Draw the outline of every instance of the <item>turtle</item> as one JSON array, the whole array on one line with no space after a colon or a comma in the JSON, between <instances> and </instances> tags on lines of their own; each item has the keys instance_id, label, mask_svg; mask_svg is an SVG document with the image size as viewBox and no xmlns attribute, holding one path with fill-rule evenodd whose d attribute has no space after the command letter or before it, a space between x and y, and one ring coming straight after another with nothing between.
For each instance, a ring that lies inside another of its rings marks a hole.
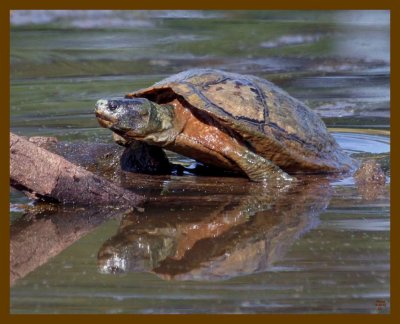
<instances>
[{"instance_id":1,"label":"turtle","mask_svg":"<svg viewBox=\"0 0 400 324\"><path fill-rule=\"evenodd\" d=\"M287 182L294 181L297 173L343 173L354 169L355 161L344 152L329 132L320 117L311 109L271 82L259 77L206 68L187 70L166 78L149 87L130 93L120 98L97 100L95 113L100 125L109 129L128 141L140 141L150 145L166 149L194 159L204 164L240 173L257 182Z\"/></svg>"}]
</instances>

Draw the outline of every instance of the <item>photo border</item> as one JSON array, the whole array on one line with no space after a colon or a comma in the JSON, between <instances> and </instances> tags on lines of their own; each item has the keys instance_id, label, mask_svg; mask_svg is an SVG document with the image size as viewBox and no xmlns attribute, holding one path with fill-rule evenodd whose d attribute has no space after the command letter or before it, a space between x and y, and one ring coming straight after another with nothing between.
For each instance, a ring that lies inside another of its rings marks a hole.
<instances>
[{"instance_id":1,"label":"photo border","mask_svg":"<svg viewBox=\"0 0 400 324\"><path fill-rule=\"evenodd\" d=\"M390 79L391 89L398 89L391 92L391 111L390 128L394 130L399 126L399 57L399 34L400 28L399 1L371 1L367 0L357 3L342 0L328 1L312 1L308 0L298 1L283 0L274 2L257 1L233 2L226 3L208 0L199 2L193 2L178 0L166 1L156 0L151 2L115 1L111 2L99 1L81 1L78 5L65 0L53 1L37 0L39 1L0 1L1 15L1 40L6 44L6 50L1 53L2 88L4 91L3 100L6 104L2 112L5 116L2 122L0 142L4 151L0 160L1 166L1 187L2 193L0 203L3 216L1 220L2 224L1 245L5 265L1 269L1 285L3 293L3 298L1 304L1 319L7 323L38 322L43 323L64 322L69 323L73 320L92 321L108 323L111 316L117 316L116 320L125 322L138 321L142 323L149 323L159 321L176 323L181 322L202 322L209 319L232 323L233 322L242 323L246 321L263 322L271 320L275 323L291 322L295 319L309 323L331 322L335 324L338 320L353 323L358 320L364 323L377 322L399 322L399 312L396 305L399 305L399 289L393 287L400 287L398 278L399 270L399 238L396 234L399 228L399 206L396 200L391 199L391 229L390 233L391 245L390 253L391 257L391 277L390 314L331 314L321 315L299 314L291 315L287 314L227 315L135 315L122 314L114 315L23 315L9 314L10 301L9 272L9 229L10 225L9 220L9 149L5 148L9 141L10 117L10 10L17 9L162 9L197 9L271 10L275 9L296 10L362 10L366 9L391 10L391 57L390 68L391 72ZM399 147L398 132L394 131L391 135L391 153L391 166L399 166ZM399 197L398 178L398 172L395 168L391 168L391 197Z\"/></svg>"}]
</instances>

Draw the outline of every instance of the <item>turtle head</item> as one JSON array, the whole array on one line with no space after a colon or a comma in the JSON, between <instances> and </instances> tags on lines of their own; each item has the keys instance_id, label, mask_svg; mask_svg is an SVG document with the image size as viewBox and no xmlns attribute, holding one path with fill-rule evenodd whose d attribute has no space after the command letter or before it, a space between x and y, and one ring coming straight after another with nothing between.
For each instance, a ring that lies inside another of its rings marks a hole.
<instances>
[{"instance_id":1,"label":"turtle head","mask_svg":"<svg viewBox=\"0 0 400 324\"><path fill-rule=\"evenodd\" d=\"M130 139L146 139L147 135L152 135L160 133L172 127L173 111L168 107L154 103L145 98L131 98L129 99L104 99L98 100L96 104L95 113L99 123L103 127L108 128L125 138Z\"/></svg>"}]
</instances>

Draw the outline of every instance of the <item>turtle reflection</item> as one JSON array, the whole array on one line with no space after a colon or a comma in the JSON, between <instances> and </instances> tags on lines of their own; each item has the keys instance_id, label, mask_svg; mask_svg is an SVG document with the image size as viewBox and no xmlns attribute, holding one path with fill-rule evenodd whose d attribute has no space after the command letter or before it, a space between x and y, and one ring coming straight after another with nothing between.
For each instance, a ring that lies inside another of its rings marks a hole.
<instances>
[{"instance_id":1,"label":"turtle reflection","mask_svg":"<svg viewBox=\"0 0 400 324\"><path fill-rule=\"evenodd\" d=\"M280 259L291 245L302 235L318 223L319 215L326 207L331 197L331 188L327 182L319 181L308 181L292 187L283 192L260 192L260 187L250 183L247 189L247 194L240 197L233 196L220 203L202 202L200 197L196 206L183 205L179 201L168 210L163 206L154 205L147 208L144 214L129 213L122 220L117 234L105 242L98 253L98 268L101 273L152 272L165 279L184 280L206 280L224 279L268 270L272 264Z\"/></svg>"}]
</instances>

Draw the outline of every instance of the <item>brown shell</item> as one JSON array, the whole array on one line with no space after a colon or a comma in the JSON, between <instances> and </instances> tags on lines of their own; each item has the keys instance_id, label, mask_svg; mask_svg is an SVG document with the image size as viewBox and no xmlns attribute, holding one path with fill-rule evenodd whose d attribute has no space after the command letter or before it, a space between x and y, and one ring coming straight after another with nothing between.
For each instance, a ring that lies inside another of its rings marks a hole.
<instances>
[{"instance_id":1,"label":"brown shell","mask_svg":"<svg viewBox=\"0 0 400 324\"><path fill-rule=\"evenodd\" d=\"M325 125L318 115L304 104L270 82L261 78L249 75L243 75L212 69L192 69L169 77L150 87L129 94L125 97L144 97L159 103L166 103L178 97L187 102L192 108L199 110L225 127L239 135L257 153L273 161L287 171L341 171L349 169L353 162L339 147L335 140L328 132Z\"/></svg>"}]
</instances>

